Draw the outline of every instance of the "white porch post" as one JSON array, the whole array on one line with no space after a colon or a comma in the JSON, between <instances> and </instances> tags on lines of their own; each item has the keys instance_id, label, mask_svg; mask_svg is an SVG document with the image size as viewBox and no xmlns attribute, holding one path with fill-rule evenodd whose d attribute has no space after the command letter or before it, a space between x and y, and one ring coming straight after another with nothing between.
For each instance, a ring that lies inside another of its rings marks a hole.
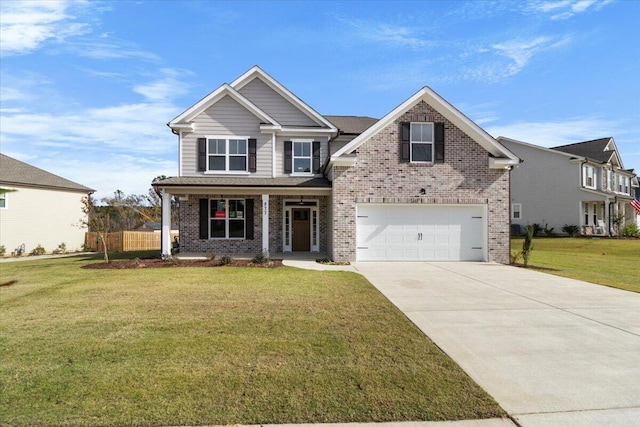
<instances>
[{"instance_id":1,"label":"white porch post","mask_svg":"<svg viewBox=\"0 0 640 427\"><path fill-rule=\"evenodd\" d=\"M171 194L164 190L163 189L162 196L162 230L161 253L162 256L171 256Z\"/></svg>"},{"instance_id":2,"label":"white porch post","mask_svg":"<svg viewBox=\"0 0 640 427\"><path fill-rule=\"evenodd\" d=\"M262 194L262 249L263 253L269 256L269 194Z\"/></svg>"}]
</instances>

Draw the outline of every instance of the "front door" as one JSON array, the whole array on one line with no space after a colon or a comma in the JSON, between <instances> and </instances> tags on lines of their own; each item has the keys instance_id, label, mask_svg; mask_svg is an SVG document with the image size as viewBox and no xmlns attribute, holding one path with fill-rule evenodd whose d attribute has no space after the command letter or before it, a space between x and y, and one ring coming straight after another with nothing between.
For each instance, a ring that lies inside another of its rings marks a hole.
<instances>
[{"instance_id":1,"label":"front door","mask_svg":"<svg viewBox=\"0 0 640 427\"><path fill-rule=\"evenodd\" d=\"M310 251L310 208L294 208L292 211L292 251Z\"/></svg>"}]
</instances>

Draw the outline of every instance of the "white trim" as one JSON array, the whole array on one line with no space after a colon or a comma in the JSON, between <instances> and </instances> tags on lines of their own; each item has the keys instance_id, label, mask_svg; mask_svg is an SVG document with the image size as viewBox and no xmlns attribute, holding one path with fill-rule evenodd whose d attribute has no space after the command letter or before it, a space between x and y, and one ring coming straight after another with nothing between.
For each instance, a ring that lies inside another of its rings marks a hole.
<instances>
[{"instance_id":1,"label":"white trim","mask_svg":"<svg viewBox=\"0 0 640 427\"><path fill-rule=\"evenodd\" d=\"M409 134L410 136L409 141L410 163L427 164L433 164L435 155L435 127L433 122L409 122ZM413 140L413 124L426 125L430 125L431 129L431 142L417 141ZM431 161L418 161L413 159L413 150L414 144L431 145Z\"/></svg>"},{"instance_id":2,"label":"white trim","mask_svg":"<svg viewBox=\"0 0 640 427\"><path fill-rule=\"evenodd\" d=\"M255 78L259 78L272 89L300 110L310 118L320 124L325 126L334 132L338 132L335 126L285 87L256 65L232 82L230 86L238 91L251 82Z\"/></svg>"},{"instance_id":3,"label":"white trim","mask_svg":"<svg viewBox=\"0 0 640 427\"><path fill-rule=\"evenodd\" d=\"M246 202L247 198L245 197L240 197L234 196L232 197L226 197L222 198L210 197L208 199L208 236L207 240L246 240L247 238L246 222L247 216ZM229 237L230 231L229 229L230 221L238 221L239 223L240 218L231 218L229 215L229 205L232 200L243 202L243 217L241 218L244 225L243 228L243 237ZM211 224L212 220L225 220L225 237L211 237ZM225 218L216 218L212 216L211 207L211 201L220 201L224 201L225 214Z\"/></svg>"},{"instance_id":4,"label":"white trim","mask_svg":"<svg viewBox=\"0 0 640 427\"><path fill-rule=\"evenodd\" d=\"M206 141L206 162L204 174L245 175L249 175L249 141L250 137L245 136L227 135L205 135L204 137ZM209 160L211 156L222 157L220 154L210 154L209 149L209 140L225 140L225 152L224 156L225 160L225 170L209 170ZM245 170L230 170L230 156L240 157L243 154L231 154L229 151L230 140L237 140L245 142L245 151L244 155L245 159Z\"/></svg>"},{"instance_id":5,"label":"white trim","mask_svg":"<svg viewBox=\"0 0 640 427\"><path fill-rule=\"evenodd\" d=\"M183 151L183 144L182 131L181 129L178 133L178 153L179 157L178 168L178 176L182 176L182 171Z\"/></svg>"},{"instance_id":6,"label":"white trim","mask_svg":"<svg viewBox=\"0 0 640 427\"><path fill-rule=\"evenodd\" d=\"M512 203L511 206L511 219L514 220L518 220L516 221L522 220L523 217L522 212L522 204L520 203ZM516 219L516 216L515 218L516 206L518 207L517 211L519 215Z\"/></svg>"},{"instance_id":7,"label":"white trim","mask_svg":"<svg viewBox=\"0 0 640 427\"><path fill-rule=\"evenodd\" d=\"M216 103L224 97L228 95L254 115L263 121L271 124L275 126L280 126L280 124L270 116L229 85L225 83L168 123L173 130L181 127L188 122L191 122L196 116L200 114L208 108Z\"/></svg>"},{"instance_id":8,"label":"white trim","mask_svg":"<svg viewBox=\"0 0 640 427\"><path fill-rule=\"evenodd\" d=\"M162 196L162 210L161 223L162 233L161 250L161 254L165 256L171 256L171 193L163 189Z\"/></svg>"},{"instance_id":9,"label":"white trim","mask_svg":"<svg viewBox=\"0 0 640 427\"><path fill-rule=\"evenodd\" d=\"M429 87L426 86L420 90L362 133L349 143L335 153L333 157L339 157L345 154L351 153L370 138L381 130L395 121L403 114L419 103L420 101L424 101L450 121L479 144L487 151L496 157L503 158L512 165L518 164L520 159L481 128L449 103Z\"/></svg>"},{"instance_id":10,"label":"white trim","mask_svg":"<svg viewBox=\"0 0 640 427\"><path fill-rule=\"evenodd\" d=\"M291 172L290 176L313 176L313 139L291 139ZM309 160L309 171L296 172L294 167L296 159ZM295 145L296 143L309 145L309 156L295 156Z\"/></svg>"},{"instance_id":11,"label":"white trim","mask_svg":"<svg viewBox=\"0 0 640 427\"><path fill-rule=\"evenodd\" d=\"M282 221L282 236L283 252L292 252L293 239L292 230L292 224L293 218L292 213L292 209L307 208L310 210L309 223L310 228L309 232L310 246L310 252L319 252L320 240L320 224L319 203L319 199L306 199L285 199L282 203L283 208ZM315 203L315 206L311 205L297 206L286 206L287 202L300 202L300 200L307 203L311 202ZM313 220L314 210L317 219L315 232L317 237L317 241L315 245L313 243L313 237L314 233L313 226ZM288 214L289 218L288 231L286 220L287 212ZM286 238L288 234L289 238L289 243L287 246Z\"/></svg>"},{"instance_id":12,"label":"white trim","mask_svg":"<svg viewBox=\"0 0 640 427\"><path fill-rule=\"evenodd\" d=\"M272 135L271 142L272 148L271 152L272 158L272 169L271 174L272 178L276 178L276 141L277 143L276 133L272 131Z\"/></svg>"},{"instance_id":13,"label":"white trim","mask_svg":"<svg viewBox=\"0 0 640 427\"><path fill-rule=\"evenodd\" d=\"M269 255L269 194L262 194L261 198L262 204L262 248L263 254Z\"/></svg>"}]
</instances>

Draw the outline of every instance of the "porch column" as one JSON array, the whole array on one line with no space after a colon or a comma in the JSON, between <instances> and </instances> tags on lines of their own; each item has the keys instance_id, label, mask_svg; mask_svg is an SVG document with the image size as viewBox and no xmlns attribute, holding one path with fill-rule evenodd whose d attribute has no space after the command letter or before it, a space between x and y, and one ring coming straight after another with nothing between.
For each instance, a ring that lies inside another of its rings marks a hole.
<instances>
[{"instance_id":1,"label":"porch column","mask_svg":"<svg viewBox=\"0 0 640 427\"><path fill-rule=\"evenodd\" d=\"M162 223L161 256L171 256L171 194L164 190L162 192Z\"/></svg>"},{"instance_id":2,"label":"porch column","mask_svg":"<svg viewBox=\"0 0 640 427\"><path fill-rule=\"evenodd\" d=\"M263 253L269 256L269 194L262 194L262 249Z\"/></svg>"}]
</instances>

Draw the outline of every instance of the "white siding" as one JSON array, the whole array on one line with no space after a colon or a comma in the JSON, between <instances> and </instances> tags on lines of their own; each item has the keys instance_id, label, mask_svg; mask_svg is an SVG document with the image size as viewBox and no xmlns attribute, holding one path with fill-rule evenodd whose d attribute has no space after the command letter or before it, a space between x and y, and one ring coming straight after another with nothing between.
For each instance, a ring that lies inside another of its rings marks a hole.
<instances>
[{"instance_id":1,"label":"white siding","mask_svg":"<svg viewBox=\"0 0 640 427\"><path fill-rule=\"evenodd\" d=\"M27 255L39 244L42 245L47 252L51 252L64 242L68 251L82 250L86 228L79 227L80 222L83 217L81 199L87 195L82 193L13 186L18 191L7 194L7 209L0 209L0 244L5 246L8 255L24 242Z\"/></svg>"},{"instance_id":2,"label":"white siding","mask_svg":"<svg viewBox=\"0 0 640 427\"><path fill-rule=\"evenodd\" d=\"M499 141L524 161L511 171L511 205L519 202L522 206L522 217L518 220L512 220L512 223L524 226L535 223L542 225L548 224L548 228L554 228L554 232L559 233L564 225L581 225L581 200L598 200L599 196L579 190L581 183L580 163L570 163L570 157L561 154L504 140Z\"/></svg>"},{"instance_id":3,"label":"white siding","mask_svg":"<svg viewBox=\"0 0 640 427\"><path fill-rule=\"evenodd\" d=\"M257 139L257 172L250 176L257 177L271 177L271 161L272 157L271 146L271 134L261 134L260 127L260 120L230 97L226 96L199 115L194 120L194 132L184 133L182 141L182 176L197 176L203 173L197 171L197 138L203 137L207 135L229 135L248 136Z\"/></svg>"},{"instance_id":4,"label":"white siding","mask_svg":"<svg viewBox=\"0 0 640 427\"><path fill-rule=\"evenodd\" d=\"M282 125L289 126L318 126L318 124L296 107L272 89L260 79L256 78L241 89L239 92Z\"/></svg>"}]
</instances>

